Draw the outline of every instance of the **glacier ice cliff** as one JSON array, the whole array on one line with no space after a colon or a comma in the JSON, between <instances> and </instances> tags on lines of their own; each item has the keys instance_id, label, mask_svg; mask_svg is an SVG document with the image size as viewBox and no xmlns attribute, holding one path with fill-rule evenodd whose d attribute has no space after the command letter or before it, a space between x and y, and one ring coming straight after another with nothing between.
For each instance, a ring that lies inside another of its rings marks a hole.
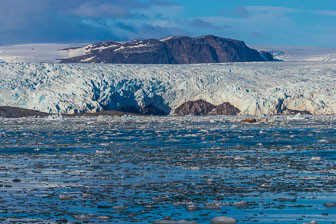
<instances>
[{"instance_id":1,"label":"glacier ice cliff","mask_svg":"<svg viewBox=\"0 0 336 224\"><path fill-rule=\"evenodd\" d=\"M186 102L202 99L214 105L218 105L227 102L239 109L241 114L259 115L266 114L278 114L286 109L302 111L308 111L312 114L336 114L336 64L329 62L254 62L246 63L205 64L185 65L144 65L70 64L35 63L0 63L0 106L12 106L54 113L67 113L94 112L105 110L125 110L129 108L137 108L154 107L168 114L173 114L175 109Z\"/></svg>"}]
</instances>

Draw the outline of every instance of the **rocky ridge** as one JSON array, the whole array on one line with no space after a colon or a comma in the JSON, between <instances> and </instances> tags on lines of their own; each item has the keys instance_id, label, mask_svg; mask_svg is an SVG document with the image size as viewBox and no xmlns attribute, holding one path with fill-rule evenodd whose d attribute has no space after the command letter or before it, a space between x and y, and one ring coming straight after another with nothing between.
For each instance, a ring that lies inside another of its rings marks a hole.
<instances>
[{"instance_id":1,"label":"rocky ridge","mask_svg":"<svg viewBox=\"0 0 336 224\"><path fill-rule=\"evenodd\" d=\"M215 106L203 100L199 100L195 101L190 101L185 103L180 106L174 111L174 115L237 115L240 111L239 109L231 105L230 103L226 102L220 105L216 106Z\"/></svg>"},{"instance_id":2,"label":"rocky ridge","mask_svg":"<svg viewBox=\"0 0 336 224\"><path fill-rule=\"evenodd\" d=\"M0 117L11 118L30 117L44 117L50 115L47 113L41 112L39 111L26 109L22 108L5 106L0 106Z\"/></svg>"}]
</instances>

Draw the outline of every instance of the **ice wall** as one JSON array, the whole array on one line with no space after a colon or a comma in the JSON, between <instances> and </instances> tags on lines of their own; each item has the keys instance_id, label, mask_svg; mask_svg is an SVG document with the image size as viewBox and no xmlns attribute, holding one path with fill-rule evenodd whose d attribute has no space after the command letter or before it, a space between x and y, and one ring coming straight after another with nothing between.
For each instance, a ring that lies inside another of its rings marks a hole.
<instances>
[{"instance_id":1,"label":"ice wall","mask_svg":"<svg viewBox=\"0 0 336 224\"><path fill-rule=\"evenodd\" d=\"M144 107L148 105L154 106L168 113L172 113L176 108L185 102L201 99L216 105L228 102L240 109L241 114L259 115L264 114L276 114L285 108L296 110L306 110L313 114L336 114L336 63L318 62L313 63L303 62L260 62L255 63L202 64L196 65L119 65L97 64L55 64L45 63L41 64L27 63L0 63L0 105L13 106L49 112L75 113L82 112L94 112L107 109L118 110L129 107Z\"/></svg>"}]
</instances>

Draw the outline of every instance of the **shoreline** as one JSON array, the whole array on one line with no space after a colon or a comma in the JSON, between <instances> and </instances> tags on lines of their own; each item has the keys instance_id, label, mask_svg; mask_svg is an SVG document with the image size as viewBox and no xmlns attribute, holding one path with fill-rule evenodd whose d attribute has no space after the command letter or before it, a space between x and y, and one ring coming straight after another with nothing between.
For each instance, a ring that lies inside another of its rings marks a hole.
<instances>
[{"instance_id":1,"label":"shoreline","mask_svg":"<svg viewBox=\"0 0 336 224\"><path fill-rule=\"evenodd\" d=\"M42 117L55 116L59 116L56 114L51 114L35 110L27 109L16 107L4 106L0 106L0 118L15 118L36 117ZM127 115L132 116L144 116L144 115L125 112L119 111L109 110L107 111L103 111L95 113L88 113L68 114L61 114L62 116L67 117L88 117L107 116L123 116Z\"/></svg>"},{"instance_id":2,"label":"shoreline","mask_svg":"<svg viewBox=\"0 0 336 224\"><path fill-rule=\"evenodd\" d=\"M35 110L9 106L0 106L0 118L38 118L52 116L59 116L56 114L52 114ZM107 110L94 113L88 113L66 114L61 114L61 116L66 117L88 117L109 116L113 117L130 116L139 116L143 117L152 116L165 116L163 117L172 116L220 116L218 115L210 115L212 114L204 115L179 115L175 114L171 115L166 115L146 114L146 115L138 113L133 113L121 111L111 110ZM284 113L272 115L266 115L269 116L280 116L297 115L297 114L313 116L320 116L318 115L314 115L305 113L305 111L298 111L294 110L289 113ZM256 118L261 116L249 115L243 115L237 114L229 116L240 116Z\"/></svg>"}]
</instances>

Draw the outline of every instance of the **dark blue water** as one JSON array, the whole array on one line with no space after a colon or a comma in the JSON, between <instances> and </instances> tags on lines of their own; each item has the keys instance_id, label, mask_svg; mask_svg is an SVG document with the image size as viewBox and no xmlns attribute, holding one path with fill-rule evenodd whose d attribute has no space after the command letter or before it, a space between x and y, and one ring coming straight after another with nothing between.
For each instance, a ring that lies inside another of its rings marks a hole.
<instances>
[{"instance_id":1,"label":"dark blue water","mask_svg":"<svg viewBox=\"0 0 336 224\"><path fill-rule=\"evenodd\" d=\"M156 221L171 220L183 220L198 223L209 223L212 218L219 216L233 217L240 223L303 223L315 220L319 223L336 223L336 207L325 207L326 202L336 202L336 117L304 117L299 120L282 117L271 118L269 123L261 124L238 124L239 117L142 117L102 118L69 118L61 120L35 119L0 119L0 222L41 223L83 222L88 223L152 223Z\"/></svg>"}]
</instances>

